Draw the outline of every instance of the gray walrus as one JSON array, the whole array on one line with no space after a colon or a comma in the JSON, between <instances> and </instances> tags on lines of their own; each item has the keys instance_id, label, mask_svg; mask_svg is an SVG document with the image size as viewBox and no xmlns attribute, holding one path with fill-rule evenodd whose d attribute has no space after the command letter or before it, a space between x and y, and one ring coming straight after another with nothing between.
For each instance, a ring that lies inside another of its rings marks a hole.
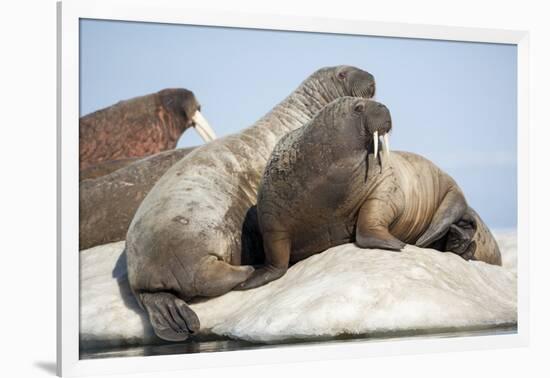
<instances>
[{"instance_id":1,"label":"gray walrus","mask_svg":"<svg viewBox=\"0 0 550 378\"><path fill-rule=\"evenodd\" d=\"M239 133L222 138L196 149L168 170L149 193L140 206L129 228L126 244L129 283L139 303L146 309L155 333L162 339L174 341L183 340L200 328L199 319L185 302L195 297L209 297L223 294L247 279L254 269L250 266L241 266L241 233L246 212L256 201L257 189L266 163L277 141L288 132L304 125L322 108L336 98L348 95L372 98L375 90L374 77L369 73L350 66L338 66L320 69L307 78L297 89L253 126Z\"/></svg>"},{"instance_id":2,"label":"gray walrus","mask_svg":"<svg viewBox=\"0 0 550 378\"><path fill-rule=\"evenodd\" d=\"M79 187L79 249L83 250L94 246L117 241L124 240L130 224L134 215L142 201L157 181L171 166L191 152L195 147L165 151L144 158L138 159L111 173L97 178L81 180Z\"/></svg>"},{"instance_id":3,"label":"gray walrus","mask_svg":"<svg viewBox=\"0 0 550 378\"><path fill-rule=\"evenodd\" d=\"M384 105L374 101L349 97L344 97L334 101L317 114L310 123L284 136L274 149L265 171L258 194L257 214L265 252L265 264L236 289L251 289L281 277L291 263L301 260L334 246L354 241L359 247L399 250L407 243L425 247L438 245L444 249L453 248L458 253L494 264L500 264L500 253L495 240L479 217L469 208L462 192L454 180L428 160L413 153L393 152L390 160L387 134L392 127L390 112ZM377 155L378 135L384 135L386 154Z\"/></svg>"},{"instance_id":4,"label":"gray walrus","mask_svg":"<svg viewBox=\"0 0 550 378\"><path fill-rule=\"evenodd\" d=\"M215 134L200 112L201 107L191 91L181 88L175 89L165 89L156 93L121 101L114 105L94 112L80 118L79 125L79 149L80 171L102 162L138 157L143 157L166 150L174 149L181 134L190 127L194 128L207 143L215 138Z\"/></svg>"},{"instance_id":5,"label":"gray walrus","mask_svg":"<svg viewBox=\"0 0 550 378\"><path fill-rule=\"evenodd\" d=\"M79 181L98 178L99 177L107 175L117 170L125 167L145 157L132 157L134 158L129 158L113 160L97 163L79 171Z\"/></svg>"}]
</instances>

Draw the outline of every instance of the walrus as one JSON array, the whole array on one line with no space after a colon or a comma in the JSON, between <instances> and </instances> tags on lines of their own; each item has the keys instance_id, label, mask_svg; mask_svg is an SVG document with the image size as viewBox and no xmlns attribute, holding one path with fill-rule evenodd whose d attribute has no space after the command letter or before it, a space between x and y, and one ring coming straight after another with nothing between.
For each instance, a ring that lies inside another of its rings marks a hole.
<instances>
[{"instance_id":1,"label":"walrus","mask_svg":"<svg viewBox=\"0 0 550 378\"><path fill-rule=\"evenodd\" d=\"M379 248L399 251L408 243L423 247L435 246L493 264L501 264L500 252L496 242L487 227L468 205L461 189L451 177L425 158L409 152L394 152L389 156L388 134L392 127L391 116L387 107L375 101L343 96L323 108L308 124L285 135L275 147L265 170L258 194L257 215L265 253L265 264L236 288L242 290L261 286L282 276L291 264L337 245L354 242L361 248ZM384 136L385 153L378 156L378 136Z\"/></svg>"},{"instance_id":2,"label":"walrus","mask_svg":"<svg viewBox=\"0 0 550 378\"><path fill-rule=\"evenodd\" d=\"M91 179L86 179L80 182L79 189L79 251L99 245L126 239L128 228L135 213L144 198L157 181L170 167L190 153L195 147L164 151L144 158L134 159L128 159L127 165L109 174Z\"/></svg>"},{"instance_id":3,"label":"walrus","mask_svg":"<svg viewBox=\"0 0 550 378\"><path fill-rule=\"evenodd\" d=\"M98 178L102 176L105 176L117 170L125 167L145 157L132 157L134 158L129 158L113 160L106 161L91 165L86 168L79 171L79 181Z\"/></svg>"},{"instance_id":4,"label":"walrus","mask_svg":"<svg viewBox=\"0 0 550 378\"><path fill-rule=\"evenodd\" d=\"M318 69L284 100L252 126L238 133L214 141L198 148L168 170L151 190L139 207L128 230L126 247L129 283L138 302L147 312L156 335L165 340L182 341L200 328L200 320L186 303L193 298L219 296L247 279L254 269L251 265L241 265L241 242L243 224L247 211L256 201L257 189L266 163L274 146L283 135L306 124L317 112L334 99L347 95L370 98L375 92L374 76L367 72L351 66L338 66Z\"/></svg>"},{"instance_id":5,"label":"walrus","mask_svg":"<svg viewBox=\"0 0 550 378\"><path fill-rule=\"evenodd\" d=\"M130 99L81 117L79 124L79 145L80 171L99 163L108 161L147 156L166 150L174 149L181 134L190 127L194 127L205 142L209 142L215 138L215 133L200 112L201 107L192 91L181 88L175 89L165 89L156 93Z\"/></svg>"}]
</instances>

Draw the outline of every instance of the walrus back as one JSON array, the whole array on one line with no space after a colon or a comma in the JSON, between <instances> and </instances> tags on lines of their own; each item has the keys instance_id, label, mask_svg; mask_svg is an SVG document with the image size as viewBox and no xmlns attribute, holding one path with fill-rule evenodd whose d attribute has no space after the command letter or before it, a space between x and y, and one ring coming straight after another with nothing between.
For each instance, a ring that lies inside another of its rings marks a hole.
<instances>
[{"instance_id":1,"label":"walrus back","mask_svg":"<svg viewBox=\"0 0 550 378\"><path fill-rule=\"evenodd\" d=\"M271 145L277 141L274 137L272 143L263 139L261 144L254 130L247 130L241 134L225 137L198 148L170 168L159 180L145 198L136 213L128 232L127 241L136 245L136 257L150 254L142 242L137 241L138 236L145 241L153 241L155 245L162 245L158 253L164 255L174 253L187 256L189 269L194 269L201 256L212 255L223 261L240 264L240 244L242 223L249 208L254 204L260 179ZM199 248L191 245L192 241L201 241ZM193 247L197 251L189 251Z\"/></svg>"},{"instance_id":2,"label":"walrus back","mask_svg":"<svg viewBox=\"0 0 550 378\"><path fill-rule=\"evenodd\" d=\"M395 180L393 184L403 194L402 205L402 213L390 230L394 236L407 243L414 243L427 229L442 199L450 185L455 182L449 176L429 160L419 155L410 152L392 151L390 165Z\"/></svg>"},{"instance_id":3,"label":"walrus back","mask_svg":"<svg viewBox=\"0 0 550 378\"><path fill-rule=\"evenodd\" d=\"M79 209L79 246L80 250L89 248L98 245L125 239L128 228L141 202L157 181L173 164L191 152L194 148L187 148L162 152L158 154L137 160L123 168L104 176L92 179L87 179L80 182L79 189L80 196Z\"/></svg>"},{"instance_id":4,"label":"walrus back","mask_svg":"<svg viewBox=\"0 0 550 378\"><path fill-rule=\"evenodd\" d=\"M452 187L460 191L458 184L446 173L429 160L419 155L408 152L392 152L392 168L398 176L401 187L408 194L405 198L405 215L392 226L392 232L402 240L411 243L415 243L418 236L425 231L442 199L446 192ZM476 245L476 249L472 259L486 262L490 264L501 265L501 256L499 247L488 227L473 209L469 207L468 212L475 221L476 229L472 240Z\"/></svg>"}]
</instances>

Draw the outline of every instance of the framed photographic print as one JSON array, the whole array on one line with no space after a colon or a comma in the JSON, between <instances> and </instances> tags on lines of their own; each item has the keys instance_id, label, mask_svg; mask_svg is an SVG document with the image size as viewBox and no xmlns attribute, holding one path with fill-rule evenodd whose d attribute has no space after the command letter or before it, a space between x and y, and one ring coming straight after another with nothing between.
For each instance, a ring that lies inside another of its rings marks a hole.
<instances>
[{"instance_id":1,"label":"framed photographic print","mask_svg":"<svg viewBox=\"0 0 550 378\"><path fill-rule=\"evenodd\" d=\"M521 31L493 30L192 10L170 0L163 3L112 1L107 4L86 1L58 3L58 199L58 373L64 375L139 372L262 363L505 347L526 345L528 330L527 95L528 33Z\"/></svg>"}]
</instances>

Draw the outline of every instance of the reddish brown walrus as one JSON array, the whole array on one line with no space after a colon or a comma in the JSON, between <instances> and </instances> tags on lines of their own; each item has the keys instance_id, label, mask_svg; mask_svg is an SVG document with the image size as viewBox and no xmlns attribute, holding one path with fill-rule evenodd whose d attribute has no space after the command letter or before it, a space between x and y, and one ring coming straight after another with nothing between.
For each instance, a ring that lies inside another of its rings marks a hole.
<instances>
[{"instance_id":1,"label":"reddish brown walrus","mask_svg":"<svg viewBox=\"0 0 550 378\"><path fill-rule=\"evenodd\" d=\"M158 180L171 166L191 152L195 147L166 151L144 158L139 159L116 171L101 177L81 181L79 189L79 249L83 250L94 246L125 239L128 228L135 213L144 198Z\"/></svg>"},{"instance_id":2,"label":"reddish brown walrus","mask_svg":"<svg viewBox=\"0 0 550 378\"><path fill-rule=\"evenodd\" d=\"M167 171L145 198L135 215L127 235L126 244L129 283L137 300L146 310L156 335L165 340L181 341L200 328L200 322L196 315L185 302L195 297L207 297L221 295L245 280L253 271L252 266L241 266L241 232L246 212L256 201L256 194L263 170L275 144L283 135L308 123L317 112L334 99L344 96L372 97L375 87L373 75L349 65L320 69L304 81L297 89L253 126L239 133L222 138L198 148Z\"/></svg>"},{"instance_id":3,"label":"reddish brown walrus","mask_svg":"<svg viewBox=\"0 0 550 378\"><path fill-rule=\"evenodd\" d=\"M460 188L452 178L428 160L416 154L405 152L393 152L390 159L387 136L392 126L389 110L382 104L369 100L345 97L334 101L319 112L311 122L283 137L274 149L265 171L258 194L257 215L265 253L265 265L255 271L238 289L248 289L260 286L279 278L285 273L290 264L340 244L355 242L359 247L399 250L408 243L424 247L440 246L441 250L454 252L465 257L500 265L501 259L498 245L485 224L468 205ZM384 135L386 154L378 155L378 135Z\"/></svg>"},{"instance_id":4,"label":"reddish brown walrus","mask_svg":"<svg viewBox=\"0 0 550 378\"><path fill-rule=\"evenodd\" d=\"M192 92L185 89L166 89L159 92L123 101L80 118L79 131L79 143L80 171L102 162L152 155L161 151L174 149L181 134L190 127L194 127L204 140L208 142L216 138L214 133L200 112L200 106Z\"/></svg>"}]
</instances>

